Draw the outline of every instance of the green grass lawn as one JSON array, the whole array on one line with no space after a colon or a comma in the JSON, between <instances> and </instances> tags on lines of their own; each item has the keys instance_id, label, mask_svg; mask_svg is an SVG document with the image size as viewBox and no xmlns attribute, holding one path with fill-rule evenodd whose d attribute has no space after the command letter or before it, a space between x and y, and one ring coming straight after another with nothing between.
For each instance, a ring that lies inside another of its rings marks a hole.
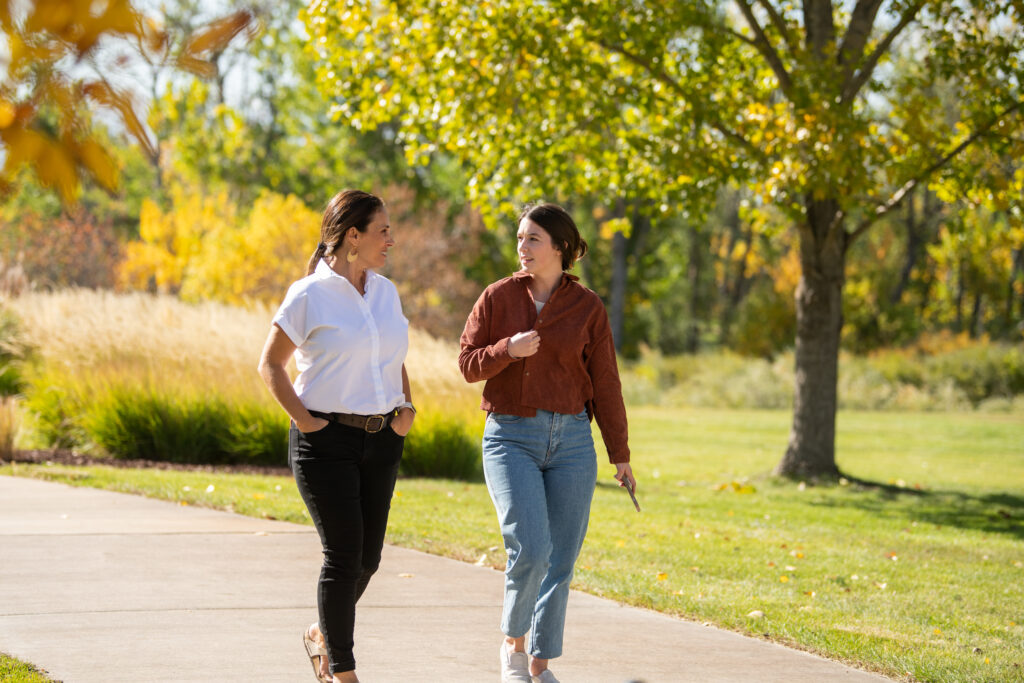
<instances>
[{"instance_id":1,"label":"green grass lawn","mask_svg":"<svg viewBox=\"0 0 1024 683\"><path fill-rule=\"evenodd\" d=\"M0 652L0 681L7 683L45 683L51 680L33 666L29 665Z\"/></svg>"},{"instance_id":2,"label":"green grass lawn","mask_svg":"<svg viewBox=\"0 0 1024 683\"><path fill-rule=\"evenodd\" d=\"M789 413L651 409L631 409L631 442L643 513L634 512L625 492L613 485L611 465L602 466L588 537L578 565L575 587L628 603L710 623L826 655L898 678L925 681L1024 681L1024 423L1019 416L979 414L842 413L839 417L838 464L850 477L879 483L875 486L814 487L779 481L768 475L784 450L790 418ZM289 478L111 468L7 465L0 473L46 478L300 522L309 520ZM404 478L397 485L389 531L391 543L503 567L505 558L484 484Z\"/></svg>"}]
</instances>

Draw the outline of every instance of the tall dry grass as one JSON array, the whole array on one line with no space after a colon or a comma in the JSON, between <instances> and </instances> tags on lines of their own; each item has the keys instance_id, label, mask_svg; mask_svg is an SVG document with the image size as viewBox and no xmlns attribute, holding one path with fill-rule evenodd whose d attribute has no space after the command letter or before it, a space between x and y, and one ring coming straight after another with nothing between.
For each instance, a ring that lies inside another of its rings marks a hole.
<instances>
[{"instance_id":1,"label":"tall dry grass","mask_svg":"<svg viewBox=\"0 0 1024 683\"><path fill-rule=\"evenodd\" d=\"M23 332L37 350L35 365L29 370L24 429L29 446L70 448L125 458L141 458L187 462L280 464L287 441L287 417L266 390L256 368L274 310L266 307L240 308L218 303L188 304L166 295L78 290L30 293L6 302L20 319ZM421 419L406 445L409 452L404 464L411 474L466 478L476 477L479 432L478 387L467 386L457 369L457 346L413 328L406 363Z\"/></svg>"},{"instance_id":2,"label":"tall dry grass","mask_svg":"<svg viewBox=\"0 0 1024 683\"><path fill-rule=\"evenodd\" d=\"M146 385L174 385L199 391L214 390L222 394L268 395L255 369L274 311L266 307L241 308L210 302L188 305L171 296L136 293L122 294L81 289L52 292L33 292L8 300L7 304L21 320L25 332L49 368L62 371L71 377L85 373L97 379L131 379ZM476 404L479 388L467 386L457 369L457 343L438 339L416 329L410 329L410 351L406 363L417 401L449 405Z\"/></svg>"}]
</instances>

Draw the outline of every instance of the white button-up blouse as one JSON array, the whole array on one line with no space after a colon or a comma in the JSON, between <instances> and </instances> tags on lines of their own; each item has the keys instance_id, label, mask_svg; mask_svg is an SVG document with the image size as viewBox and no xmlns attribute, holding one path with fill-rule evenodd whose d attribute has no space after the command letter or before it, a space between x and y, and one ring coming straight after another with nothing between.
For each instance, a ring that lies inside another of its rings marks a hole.
<instances>
[{"instance_id":1,"label":"white button-up blouse","mask_svg":"<svg viewBox=\"0 0 1024 683\"><path fill-rule=\"evenodd\" d=\"M297 347L295 358L299 374L293 386L307 410L368 415L386 413L405 401L401 371L408 349L408 321L403 315L397 289L387 278L368 270L364 296L345 278L333 271L322 259L312 274L292 284L273 320Z\"/></svg>"}]
</instances>

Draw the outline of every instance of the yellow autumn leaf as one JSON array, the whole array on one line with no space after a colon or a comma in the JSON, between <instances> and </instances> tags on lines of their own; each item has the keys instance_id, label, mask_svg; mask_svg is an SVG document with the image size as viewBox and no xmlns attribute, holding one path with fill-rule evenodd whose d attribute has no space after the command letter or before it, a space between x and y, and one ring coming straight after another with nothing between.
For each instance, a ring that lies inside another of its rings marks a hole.
<instances>
[{"instance_id":1,"label":"yellow autumn leaf","mask_svg":"<svg viewBox=\"0 0 1024 683\"><path fill-rule=\"evenodd\" d=\"M110 191L116 190L118 183L118 169L111 155L99 144L93 140L86 140L78 144L78 154L83 164L101 186Z\"/></svg>"},{"instance_id":2,"label":"yellow autumn leaf","mask_svg":"<svg viewBox=\"0 0 1024 683\"><path fill-rule=\"evenodd\" d=\"M631 231L631 222L626 218L614 218L602 223L600 230L600 235L602 239L612 239L615 233L620 232L628 238Z\"/></svg>"},{"instance_id":3,"label":"yellow autumn leaf","mask_svg":"<svg viewBox=\"0 0 1024 683\"><path fill-rule=\"evenodd\" d=\"M663 581L667 580L668 576L667 573L662 572L657 574L657 581Z\"/></svg>"},{"instance_id":4,"label":"yellow autumn leaf","mask_svg":"<svg viewBox=\"0 0 1024 683\"><path fill-rule=\"evenodd\" d=\"M7 129L15 120L17 111L13 104L5 99L0 102L0 129Z\"/></svg>"},{"instance_id":5,"label":"yellow autumn leaf","mask_svg":"<svg viewBox=\"0 0 1024 683\"><path fill-rule=\"evenodd\" d=\"M789 577L785 575L781 575L779 579L781 583L785 583L790 581Z\"/></svg>"}]
</instances>

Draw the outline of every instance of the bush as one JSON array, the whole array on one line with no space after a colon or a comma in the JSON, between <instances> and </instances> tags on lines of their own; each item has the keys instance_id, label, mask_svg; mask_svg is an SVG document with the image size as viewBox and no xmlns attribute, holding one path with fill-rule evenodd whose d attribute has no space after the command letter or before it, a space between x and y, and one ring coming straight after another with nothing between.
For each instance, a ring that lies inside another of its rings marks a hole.
<instances>
[{"instance_id":1,"label":"bush","mask_svg":"<svg viewBox=\"0 0 1024 683\"><path fill-rule=\"evenodd\" d=\"M421 410L418 414L413 428L405 442L400 472L407 476L472 480L481 480L481 450L480 439L466 419L460 416L432 410Z\"/></svg>"},{"instance_id":2,"label":"bush","mask_svg":"<svg viewBox=\"0 0 1024 683\"><path fill-rule=\"evenodd\" d=\"M276 406L216 396L200 395L171 387L161 390L136 384L94 381L62 382L53 373L37 377L25 405L32 416L35 435L46 446L81 450L123 459L144 459L184 463L223 464L285 465L288 423Z\"/></svg>"},{"instance_id":3,"label":"bush","mask_svg":"<svg viewBox=\"0 0 1024 683\"><path fill-rule=\"evenodd\" d=\"M12 396L0 396L0 461L11 460L13 455L15 439L18 429L18 412L17 399Z\"/></svg>"},{"instance_id":4,"label":"bush","mask_svg":"<svg viewBox=\"0 0 1024 683\"><path fill-rule=\"evenodd\" d=\"M21 393L25 386L23 375L23 366L31 354L31 347L24 337L19 320L14 314L4 308L0 307L0 397L13 396Z\"/></svg>"},{"instance_id":5,"label":"bush","mask_svg":"<svg viewBox=\"0 0 1024 683\"><path fill-rule=\"evenodd\" d=\"M1024 394L1024 346L974 341L960 337L941 340L937 338L923 341L911 348L881 351L866 357L842 353L839 360L838 400L840 409L873 410L958 410L985 405L986 410L1015 410L1014 397ZM728 408L778 409L792 406L794 362L792 352L784 353L771 363L722 351L675 357L664 357L655 352L646 351L638 362L623 363L622 376L624 395L630 405L665 405Z\"/></svg>"}]
</instances>

